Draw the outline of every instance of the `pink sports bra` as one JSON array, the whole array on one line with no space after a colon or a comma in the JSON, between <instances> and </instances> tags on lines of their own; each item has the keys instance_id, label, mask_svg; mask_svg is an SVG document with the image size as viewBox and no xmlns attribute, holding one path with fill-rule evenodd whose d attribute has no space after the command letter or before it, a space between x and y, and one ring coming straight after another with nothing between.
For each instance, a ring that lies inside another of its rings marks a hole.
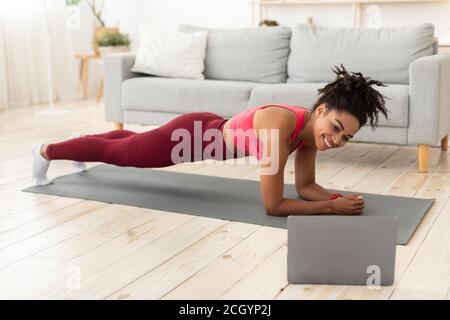
<instances>
[{"instance_id":1,"label":"pink sports bra","mask_svg":"<svg viewBox=\"0 0 450 320\"><path fill-rule=\"evenodd\" d=\"M282 104L269 104L267 105L257 106L245 110L237 114L231 118L230 128L233 132L234 144L240 152L244 152L246 156L250 154L254 155L259 160L261 160L263 153L262 144L256 136L253 129L253 118L256 111L264 108L273 106L286 108L294 111L297 115L297 123L296 128L290 139L291 143L293 141L303 126L304 122L304 115L307 109L302 107L298 107ZM294 150L301 147L305 141L301 141Z\"/></svg>"}]
</instances>

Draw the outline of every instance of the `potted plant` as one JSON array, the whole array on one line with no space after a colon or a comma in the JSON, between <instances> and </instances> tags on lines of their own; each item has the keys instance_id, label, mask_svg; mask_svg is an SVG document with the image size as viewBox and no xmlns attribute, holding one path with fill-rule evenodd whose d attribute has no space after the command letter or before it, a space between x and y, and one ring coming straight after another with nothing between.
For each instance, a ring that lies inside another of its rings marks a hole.
<instances>
[{"instance_id":1,"label":"potted plant","mask_svg":"<svg viewBox=\"0 0 450 320\"><path fill-rule=\"evenodd\" d=\"M98 44L98 40L105 32L110 34L115 33L119 33L119 29L116 27L107 27L102 17L102 15L104 4L104 0L98 5L97 0L85 0L92 13L96 20L96 25L94 29L92 42L93 50L96 55L100 55ZM79 5L82 0L66 0L66 5L69 6Z\"/></svg>"},{"instance_id":2,"label":"potted plant","mask_svg":"<svg viewBox=\"0 0 450 320\"><path fill-rule=\"evenodd\" d=\"M96 55L100 55L99 47L98 46L99 40L105 33L110 34L119 34L119 29L115 27L107 27L102 17L102 14L104 5L104 1L102 0L100 5L97 5L96 0L85 0L87 3L92 13L96 19L97 25L94 30L92 45L93 43L93 50Z\"/></svg>"},{"instance_id":3,"label":"potted plant","mask_svg":"<svg viewBox=\"0 0 450 320\"><path fill-rule=\"evenodd\" d=\"M109 54L121 52L125 52L129 51L130 40L128 35L120 33L110 32L103 32L97 40L97 45L99 49L100 56L104 57Z\"/></svg>"}]
</instances>

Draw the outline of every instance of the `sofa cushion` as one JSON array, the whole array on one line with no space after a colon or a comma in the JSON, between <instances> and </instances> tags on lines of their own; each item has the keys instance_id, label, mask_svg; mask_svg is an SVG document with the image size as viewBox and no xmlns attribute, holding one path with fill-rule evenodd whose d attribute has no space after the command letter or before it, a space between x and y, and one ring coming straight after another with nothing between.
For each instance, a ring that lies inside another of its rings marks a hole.
<instances>
[{"instance_id":1,"label":"sofa cushion","mask_svg":"<svg viewBox=\"0 0 450 320\"><path fill-rule=\"evenodd\" d=\"M336 80L336 74L332 72L333 66L343 64L347 71L359 72L376 80L389 83L409 84L409 66L411 62L421 57L432 55L434 51L434 25L430 23L423 23L413 26L375 29L365 28L328 28L299 24L293 27L291 41L291 52L288 62L288 82L328 82Z\"/></svg>"},{"instance_id":2,"label":"sofa cushion","mask_svg":"<svg viewBox=\"0 0 450 320\"><path fill-rule=\"evenodd\" d=\"M186 32L209 31L207 45L204 74L207 79L230 80L251 81L267 83L277 83L286 82L287 74L287 61L290 50L290 43L291 29L283 27L257 28L229 29L211 29L187 25L179 25L178 30L182 32Z\"/></svg>"},{"instance_id":3,"label":"sofa cushion","mask_svg":"<svg viewBox=\"0 0 450 320\"><path fill-rule=\"evenodd\" d=\"M247 107L251 107L270 103L279 104L288 104L300 106L311 109L319 97L317 90L324 87L327 83L290 83L286 84L280 84L262 85L255 87L252 91ZM388 122L381 113L378 114L379 118L379 126L396 127L408 127L408 112L409 100L408 85L390 84L386 87L375 87L385 98L385 103L388 110ZM366 126L370 125L368 120Z\"/></svg>"},{"instance_id":4,"label":"sofa cushion","mask_svg":"<svg viewBox=\"0 0 450 320\"><path fill-rule=\"evenodd\" d=\"M189 34L180 32L168 32L156 30L148 25L140 25L139 29L140 33L140 45L137 52L135 63L131 71L166 77L204 80L204 62L206 50L207 36L207 32L198 32Z\"/></svg>"},{"instance_id":5,"label":"sofa cushion","mask_svg":"<svg viewBox=\"0 0 450 320\"><path fill-rule=\"evenodd\" d=\"M255 87L257 83L233 81L176 79L155 77L140 77L128 79L122 83L122 108L126 110L151 111L176 113L197 112L212 112L224 117L230 117L246 108L247 102L250 95L251 89Z\"/></svg>"}]
</instances>

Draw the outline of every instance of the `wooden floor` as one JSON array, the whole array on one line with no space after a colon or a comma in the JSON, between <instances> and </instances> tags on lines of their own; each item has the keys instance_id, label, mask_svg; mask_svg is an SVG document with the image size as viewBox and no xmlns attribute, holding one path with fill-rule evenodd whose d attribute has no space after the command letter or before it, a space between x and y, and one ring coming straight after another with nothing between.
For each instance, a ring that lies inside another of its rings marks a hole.
<instances>
[{"instance_id":1,"label":"wooden floor","mask_svg":"<svg viewBox=\"0 0 450 320\"><path fill-rule=\"evenodd\" d=\"M72 132L93 133L105 132L113 129L113 124L104 122L103 107L90 100L56 105L57 110L67 109L68 114L47 116L33 114L48 107L42 106L11 109L0 113L0 264L0 298L66 299L316 299L450 299L450 158L438 148L431 148L429 174L418 174L417 148L353 142L343 148L319 153L317 165L317 182L327 188L412 197L435 198L435 201L407 246L397 246L396 275L394 286L371 290L362 286L288 285L286 277L287 231L280 229L98 202L22 192L23 188L31 186L30 173L31 163L30 152L32 144L38 142L50 143L68 139ZM258 180L258 166L254 165L199 163L173 166L165 169L211 175ZM73 172L69 161L53 161L50 166L49 178ZM290 157L286 174L286 183L294 183L293 157ZM153 128L139 125L127 125L126 129L142 132Z\"/></svg>"}]
</instances>

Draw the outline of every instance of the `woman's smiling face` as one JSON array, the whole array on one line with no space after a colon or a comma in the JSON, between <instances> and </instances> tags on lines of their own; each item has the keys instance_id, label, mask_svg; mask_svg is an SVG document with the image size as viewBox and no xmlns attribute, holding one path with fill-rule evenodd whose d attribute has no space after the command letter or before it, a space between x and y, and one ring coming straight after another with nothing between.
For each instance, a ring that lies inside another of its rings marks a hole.
<instances>
[{"instance_id":1,"label":"woman's smiling face","mask_svg":"<svg viewBox=\"0 0 450 320\"><path fill-rule=\"evenodd\" d=\"M321 104L314 112L315 113L314 132L314 138L317 149L323 151L333 148L336 148L344 146L346 142L350 140L359 129L360 126L359 121L355 116L347 112L339 112L335 110L331 110L326 114L327 108L325 104Z\"/></svg>"}]
</instances>

